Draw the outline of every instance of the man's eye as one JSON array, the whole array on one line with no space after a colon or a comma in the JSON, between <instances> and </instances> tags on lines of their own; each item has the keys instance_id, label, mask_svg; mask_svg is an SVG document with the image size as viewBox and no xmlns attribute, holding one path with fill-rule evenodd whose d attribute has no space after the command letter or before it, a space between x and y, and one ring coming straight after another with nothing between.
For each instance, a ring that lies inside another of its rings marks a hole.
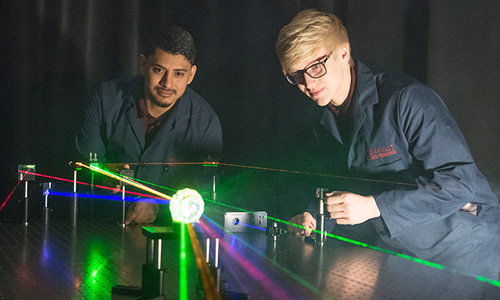
<instances>
[{"instance_id":1,"label":"man's eye","mask_svg":"<svg viewBox=\"0 0 500 300\"><path fill-rule=\"evenodd\" d=\"M176 77L180 77L179 78L184 76L186 74L182 72L176 72L175 75Z\"/></svg>"},{"instance_id":2,"label":"man's eye","mask_svg":"<svg viewBox=\"0 0 500 300\"><path fill-rule=\"evenodd\" d=\"M162 73L165 71L163 69L159 68L153 68L153 72L156 73Z\"/></svg>"},{"instance_id":3,"label":"man's eye","mask_svg":"<svg viewBox=\"0 0 500 300\"><path fill-rule=\"evenodd\" d=\"M310 68L311 71L316 71L320 69L320 64L314 64L316 65L312 65Z\"/></svg>"}]
</instances>

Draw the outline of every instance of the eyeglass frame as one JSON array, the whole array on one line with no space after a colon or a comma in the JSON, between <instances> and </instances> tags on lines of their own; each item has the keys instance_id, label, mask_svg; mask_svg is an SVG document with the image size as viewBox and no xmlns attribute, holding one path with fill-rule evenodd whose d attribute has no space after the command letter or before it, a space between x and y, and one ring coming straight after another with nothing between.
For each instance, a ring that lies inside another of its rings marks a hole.
<instances>
[{"instance_id":1,"label":"eyeglass frame","mask_svg":"<svg viewBox=\"0 0 500 300\"><path fill-rule=\"evenodd\" d=\"M305 78L304 74L306 74L310 77L314 79L320 78L327 74L327 69L325 65L330 56L329 54L325 59L319 62L314 64L307 67L302 70L297 71L291 74L287 73L286 75L285 73L285 77L290 84L295 85L301 84L305 82ZM313 76L307 72L310 69L317 66L322 65L325 71L322 75L318 76ZM303 75L302 76L302 80L299 82L294 80L294 76L298 75L299 74Z\"/></svg>"}]
</instances>

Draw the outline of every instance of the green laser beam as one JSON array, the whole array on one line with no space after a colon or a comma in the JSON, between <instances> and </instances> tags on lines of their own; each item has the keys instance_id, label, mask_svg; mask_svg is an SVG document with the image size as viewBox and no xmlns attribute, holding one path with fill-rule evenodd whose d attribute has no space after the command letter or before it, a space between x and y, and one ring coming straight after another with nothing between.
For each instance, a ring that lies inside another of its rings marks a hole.
<instances>
[{"instance_id":1,"label":"green laser beam","mask_svg":"<svg viewBox=\"0 0 500 300\"><path fill-rule=\"evenodd\" d=\"M181 223L180 227L180 254L179 287L179 300L188 300L188 290L187 267L186 247L185 230L186 224Z\"/></svg>"},{"instance_id":2,"label":"green laser beam","mask_svg":"<svg viewBox=\"0 0 500 300\"><path fill-rule=\"evenodd\" d=\"M353 244L366 248L382 252L402 258L408 260L441 270L445 269L453 273L457 273L471 277L475 277L479 281L483 282L488 283L495 286L500 286L500 281L499 281L481 276L474 275L448 267L443 266L443 265L428 261L418 258L407 255L401 254L393 251L370 245L344 237L339 236L328 233L326 235L329 237ZM305 227L300 225L274 218L268 216L268 220L269 219L277 221L303 229L307 229ZM310 230L316 233L320 233L320 231L316 230Z\"/></svg>"},{"instance_id":3,"label":"green laser beam","mask_svg":"<svg viewBox=\"0 0 500 300\"><path fill-rule=\"evenodd\" d=\"M363 247L382 252L402 258L408 260L418 263L426 265L438 269L444 269L445 267L442 265L407 255L401 254L396 252L357 241L348 238L335 235L330 233L325 233L328 237L332 238ZM446 267L447 270L469 276L473 276L479 281L491 284L496 286L500 286L500 281L495 280L480 276L471 275L471 274L459 271L452 268ZM240 211L250 213L254 214L254 212L219 202L214 201L207 199L202 200L213 203ZM306 229L305 227L300 225L269 216L267 216L267 219L282 223L283 224L294 226L302 229ZM138 179L133 179L140 182L149 184L154 186L173 191L177 190L167 188L162 186ZM312 230L312 232L319 233L321 232L317 230Z\"/></svg>"},{"instance_id":4,"label":"green laser beam","mask_svg":"<svg viewBox=\"0 0 500 300\"><path fill-rule=\"evenodd\" d=\"M258 249L245 241L241 239L236 235L235 238L258 255L262 258L266 260L271 264L288 275L289 276L301 284L315 293L318 294L320 293L319 289L303 279L285 267L272 260L263 253ZM222 227L222 226L213 220L206 216L204 217L208 219L215 225L226 232L231 233L227 231Z\"/></svg>"}]
</instances>

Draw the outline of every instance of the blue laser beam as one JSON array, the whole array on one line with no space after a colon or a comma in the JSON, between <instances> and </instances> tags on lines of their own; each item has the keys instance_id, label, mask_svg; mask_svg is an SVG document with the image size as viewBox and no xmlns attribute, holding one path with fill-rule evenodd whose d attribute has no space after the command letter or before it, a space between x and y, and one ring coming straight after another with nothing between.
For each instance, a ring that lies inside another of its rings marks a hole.
<instances>
[{"instance_id":1,"label":"blue laser beam","mask_svg":"<svg viewBox=\"0 0 500 300\"><path fill-rule=\"evenodd\" d=\"M158 203L157 201L159 200L161 204L169 204L170 201L166 199L160 198L151 198L131 197L127 197L123 198L120 196L106 195L84 194L76 194L78 198L88 198L108 200L119 201L126 200L124 201L135 202L136 202ZM73 193L68 193L56 192L52 191L49 195L56 196L69 197L73 197L76 195Z\"/></svg>"},{"instance_id":2,"label":"blue laser beam","mask_svg":"<svg viewBox=\"0 0 500 300\"><path fill-rule=\"evenodd\" d=\"M238 223L238 225L240 225L256 229L260 230L265 232L266 230L266 228L255 226L250 224L240 223L242 222Z\"/></svg>"}]
</instances>

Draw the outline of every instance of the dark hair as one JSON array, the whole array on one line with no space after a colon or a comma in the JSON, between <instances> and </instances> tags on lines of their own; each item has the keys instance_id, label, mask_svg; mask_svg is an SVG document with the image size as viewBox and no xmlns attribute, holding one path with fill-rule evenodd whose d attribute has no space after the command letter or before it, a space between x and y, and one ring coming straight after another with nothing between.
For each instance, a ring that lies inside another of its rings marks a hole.
<instances>
[{"instance_id":1,"label":"dark hair","mask_svg":"<svg viewBox=\"0 0 500 300\"><path fill-rule=\"evenodd\" d=\"M155 30L150 30L143 44L142 54L147 57L154 54L157 48L159 48L166 52L173 54L180 54L186 57L186 58L193 66L196 55L196 50L192 36L185 30L177 26L169 26L165 27L155 28Z\"/></svg>"}]
</instances>

